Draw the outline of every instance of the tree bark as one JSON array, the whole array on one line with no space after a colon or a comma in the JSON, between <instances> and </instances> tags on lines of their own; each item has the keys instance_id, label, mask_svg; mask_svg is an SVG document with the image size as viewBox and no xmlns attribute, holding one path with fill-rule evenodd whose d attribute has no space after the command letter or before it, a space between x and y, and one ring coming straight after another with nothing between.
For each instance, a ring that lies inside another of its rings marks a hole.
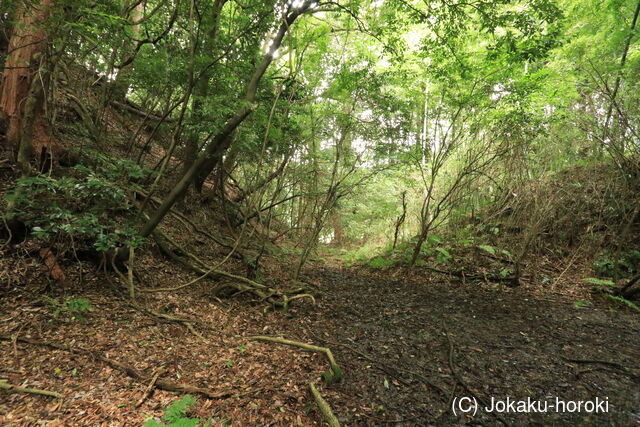
<instances>
[{"instance_id":1,"label":"tree bark","mask_svg":"<svg viewBox=\"0 0 640 427\"><path fill-rule=\"evenodd\" d=\"M2 91L0 95L0 111L6 122L6 135L5 144L8 149L16 151L20 143L23 117L26 100L29 94L33 78L39 68L41 59L40 53L44 48L47 34L42 25L48 17L53 4L53 0L43 0L37 5L28 6L21 3L16 13L16 24L9 41L7 58L4 67L2 86Z\"/></svg>"}]
</instances>

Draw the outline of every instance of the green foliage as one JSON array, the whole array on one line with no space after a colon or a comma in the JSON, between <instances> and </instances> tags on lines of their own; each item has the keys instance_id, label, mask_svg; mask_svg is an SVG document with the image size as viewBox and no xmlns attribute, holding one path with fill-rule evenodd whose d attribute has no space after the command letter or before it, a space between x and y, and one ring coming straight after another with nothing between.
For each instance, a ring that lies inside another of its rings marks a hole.
<instances>
[{"instance_id":1,"label":"green foliage","mask_svg":"<svg viewBox=\"0 0 640 427\"><path fill-rule=\"evenodd\" d=\"M167 424L158 422L153 419L148 419L143 426L148 427L158 427L162 426L181 427L195 427L204 421L197 418L188 418L187 413L192 406L196 403L196 399L190 395L186 395L181 399L174 402L165 409L162 419L169 423Z\"/></svg>"},{"instance_id":2,"label":"green foliage","mask_svg":"<svg viewBox=\"0 0 640 427\"><path fill-rule=\"evenodd\" d=\"M578 300L573 304L574 308L581 309L579 308L584 308L588 306L589 306L589 302L585 300Z\"/></svg>"},{"instance_id":3,"label":"green foliage","mask_svg":"<svg viewBox=\"0 0 640 427\"><path fill-rule=\"evenodd\" d=\"M437 247L436 249L435 247L436 255L435 262L440 264L444 264L448 263L452 256L451 255L449 251L441 247Z\"/></svg>"},{"instance_id":4,"label":"green foliage","mask_svg":"<svg viewBox=\"0 0 640 427\"><path fill-rule=\"evenodd\" d=\"M606 254L597 259L593 264L594 270L597 275L605 277L611 277L615 281L634 274L639 271L640 263L640 250L632 249L616 255Z\"/></svg>"},{"instance_id":5,"label":"green foliage","mask_svg":"<svg viewBox=\"0 0 640 427\"><path fill-rule=\"evenodd\" d=\"M377 256L367 261L366 265L370 267L371 268L377 269L389 267L394 265L395 263L393 260L385 258L381 256Z\"/></svg>"},{"instance_id":6,"label":"green foliage","mask_svg":"<svg viewBox=\"0 0 640 427\"><path fill-rule=\"evenodd\" d=\"M609 280L605 280L597 278L592 277L589 277L581 279L585 282L593 284L600 286L615 287L615 283Z\"/></svg>"},{"instance_id":7,"label":"green foliage","mask_svg":"<svg viewBox=\"0 0 640 427\"><path fill-rule=\"evenodd\" d=\"M122 225L122 221L117 220L117 216L126 217L133 212L124 189L109 179L123 178L140 171L125 161L119 163L119 169L124 175L116 174L116 169L102 169L104 176L93 172L85 166L77 166L72 176L55 177L42 175L19 179L15 190L4 197L14 205L12 216L21 219L31 230L31 234L37 238L59 242L79 243L86 242L99 251L105 251L125 244L134 247L140 247L144 242L137 234L132 225Z\"/></svg>"},{"instance_id":8,"label":"green foliage","mask_svg":"<svg viewBox=\"0 0 640 427\"><path fill-rule=\"evenodd\" d=\"M496 254L496 250L493 246L485 245L478 245L478 249L479 248L487 252L492 255L494 255Z\"/></svg>"},{"instance_id":9,"label":"green foliage","mask_svg":"<svg viewBox=\"0 0 640 427\"><path fill-rule=\"evenodd\" d=\"M512 272L512 270L508 268L502 268L499 273L501 277L505 278L509 276Z\"/></svg>"},{"instance_id":10,"label":"green foliage","mask_svg":"<svg viewBox=\"0 0 640 427\"><path fill-rule=\"evenodd\" d=\"M330 385L337 382L341 381L343 375L341 367L337 365L331 365L329 369L321 374L321 377L325 384Z\"/></svg>"},{"instance_id":11,"label":"green foliage","mask_svg":"<svg viewBox=\"0 0 640 427\"><path fill-rule=\"evenodd\" d=\"M81 321L85 320L85 317L88 312L94 310L89 300L85 298L72 298L70 297L61 302L57 299L46 296L42 299L49 304L52 310L54 317L58 318L62 315L68 316L73 320L77 320Z\"/></svg>"},{"instance_id":12,"label":"green foliage","mask_svg":"<svg viewBox=\"0 0 640 427\"><path fill-rule=\"evenodd\" d=\"M611 295L606 295L612 300L621 303L630 308L636 311L640 312L640 308L638 305L631 301L625 298L619 296Z\"/></svg>"}]
</instances>

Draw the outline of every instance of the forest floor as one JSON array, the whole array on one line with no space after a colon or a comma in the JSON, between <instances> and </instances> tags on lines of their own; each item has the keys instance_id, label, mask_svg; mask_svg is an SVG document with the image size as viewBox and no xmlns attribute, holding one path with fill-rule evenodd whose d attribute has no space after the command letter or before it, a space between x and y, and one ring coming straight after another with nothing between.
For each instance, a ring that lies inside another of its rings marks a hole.
<instances>
[{"instance_id":1,"label":"forest floor","mask_svg":"<svg viewBox=\"0 0 640 427\"><path fill-rule=\"evenodd\" d=\"M254 334L276 336L330 347L345 373L342 382L321 389L343 425L402 425L409 426L470 424L549 425L632 425L640 423L640 316L633 312L594 305L578 309L570 299L544 297L525 286L513 289L459 282L435 273L349 269L324 266L311 267L305 278L317 294L317 305L301 300L288 311L263 313L264 304L251 304L248 296L218 302L210 297L211 284L200 283L177 293L147 293L141 297L144 305L191 320L204 341L179 324L161 322L127 305L122 287L109 282L104 275L84 263L82 282L72 287L47 291L48 295L62 299L70 296L89 299L94 308L83 320L73 320L63 313L56 317L33 280L26 285L16 278L36 266L23 258L3 258L0 269L13 275L1 277L0 335L89 350L93 355L73 353L18 341L0 341L0 376L11 384L62 392L64 399L0 392L0 425L140 425L149 417L161 418L164 408L180 397L172 392L156 390L143 400L149 381L135 380L100 360L105 357L136 369L147 378L158 377L230 394L216 401L199 396L191 416L209 419L216 425L259 426L323 425L322 419L307 389L327 367L324 356L284 345L247 341ZM478 399L481 407L494 399L574 400L608 400L609 413L488 414L480 408L476 415L453 415L450 400L465 396ZM138 276L160 286L187 282L190 275L149 255L141 258Z\"/></svg>"}]
</instances>

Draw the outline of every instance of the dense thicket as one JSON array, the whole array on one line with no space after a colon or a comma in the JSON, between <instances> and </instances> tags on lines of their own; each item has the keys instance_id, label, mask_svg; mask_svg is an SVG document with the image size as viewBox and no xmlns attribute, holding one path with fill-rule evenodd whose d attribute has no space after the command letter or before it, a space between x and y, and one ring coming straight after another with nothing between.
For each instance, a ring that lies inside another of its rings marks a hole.
<instances>
[{"instance_id":1,"label":"dense thicket","mask_svg":"<svg viewBox=\"0 0 640 427\"><path fill-rule=\"evenodd\" d=\"M446 261L450 255L442 240L503 248L516 267L503 274L518 282L525 256L549 243L630 251L637 236L640 145L638 134L640 63L637 23L640 2L620 0L450 1L174 0L70 1L3 0L1 9L2 145L8 157L17 162L22 178L8 198L7 219L21 223L34 236L56 240L61 247L80 239L86 247L102 251L119 250L122 256L156 231L170 211L190 212L197 202L225 218L225 224L243 245L254 244L254 253L245 261L254 266L271 241L297 247L297 276L318 242L357 250L355 257L393 246L396 257L413 265L433 256ZM137 118L125 123L118 114Z\"/></svg>"}]
</instances>

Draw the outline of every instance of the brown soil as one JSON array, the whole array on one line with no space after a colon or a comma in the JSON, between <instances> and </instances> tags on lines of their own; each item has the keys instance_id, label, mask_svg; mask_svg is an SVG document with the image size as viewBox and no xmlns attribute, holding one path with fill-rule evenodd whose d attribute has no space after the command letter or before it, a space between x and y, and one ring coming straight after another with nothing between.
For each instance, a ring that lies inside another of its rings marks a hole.
<instances>
[{"instance_id":1,"label":"brown soil","mask_svg":"<svg viewBox=\"0 0 640 427\"><path fill-rule=\"evenodd\" d=\"M323 425L307 385L328 368L323 356L276 344L249 342L245 337L255 334L280 336L330 347L344 370L344 381L321 390L344 425L416 425L489 424L630 425L640 422L640 371L635 364L640 355L640 316L630 311L601 307L574 308L570 299L547 299L525 287L514 289L451 281L434 273L348 270L315 266L306 279L319 295L317 306L304 300L287 312L263 313L264 305L254 303L246 296L221 303L210 298L211 283L201 283L176 294L143 294L145 306L194 321L195 329L207 339L203 341L178 324L161 322L126 305L123 285L112 283L86 263L80 283L77 263L65 266L69 277L78 279L75 287L46 291L52 297L89 298L95 309L81 322L63 314L55 319L50 305L41 299L42 291L33 287L46 283L36 258L4 257L1 270L15 273L2 277L2 304L0 308L0 336L16 336L85 349L129 365L150 378L162 367L165 379L240 395L213 401L200 396L191 416L211 419L216 426L226 421L239 426L270 425ZM136 381L95 358L37 346L3 341L0 345L0 376L13 384L56 391L66 395L64 400L24 394L0 393L0 425L140 425L150 416L158 417L178 395L156 389L139 409L133 408L149 384ZM499 419L480 410L476 416L454 416L449 406L452 397L472 396L488 404L491 398L588 400L609 398L609 414L501 414ZM175 285L193 279L189 274L149 253L140 259L139 278L149 286Z\"/></svg>"}]
</instances>

